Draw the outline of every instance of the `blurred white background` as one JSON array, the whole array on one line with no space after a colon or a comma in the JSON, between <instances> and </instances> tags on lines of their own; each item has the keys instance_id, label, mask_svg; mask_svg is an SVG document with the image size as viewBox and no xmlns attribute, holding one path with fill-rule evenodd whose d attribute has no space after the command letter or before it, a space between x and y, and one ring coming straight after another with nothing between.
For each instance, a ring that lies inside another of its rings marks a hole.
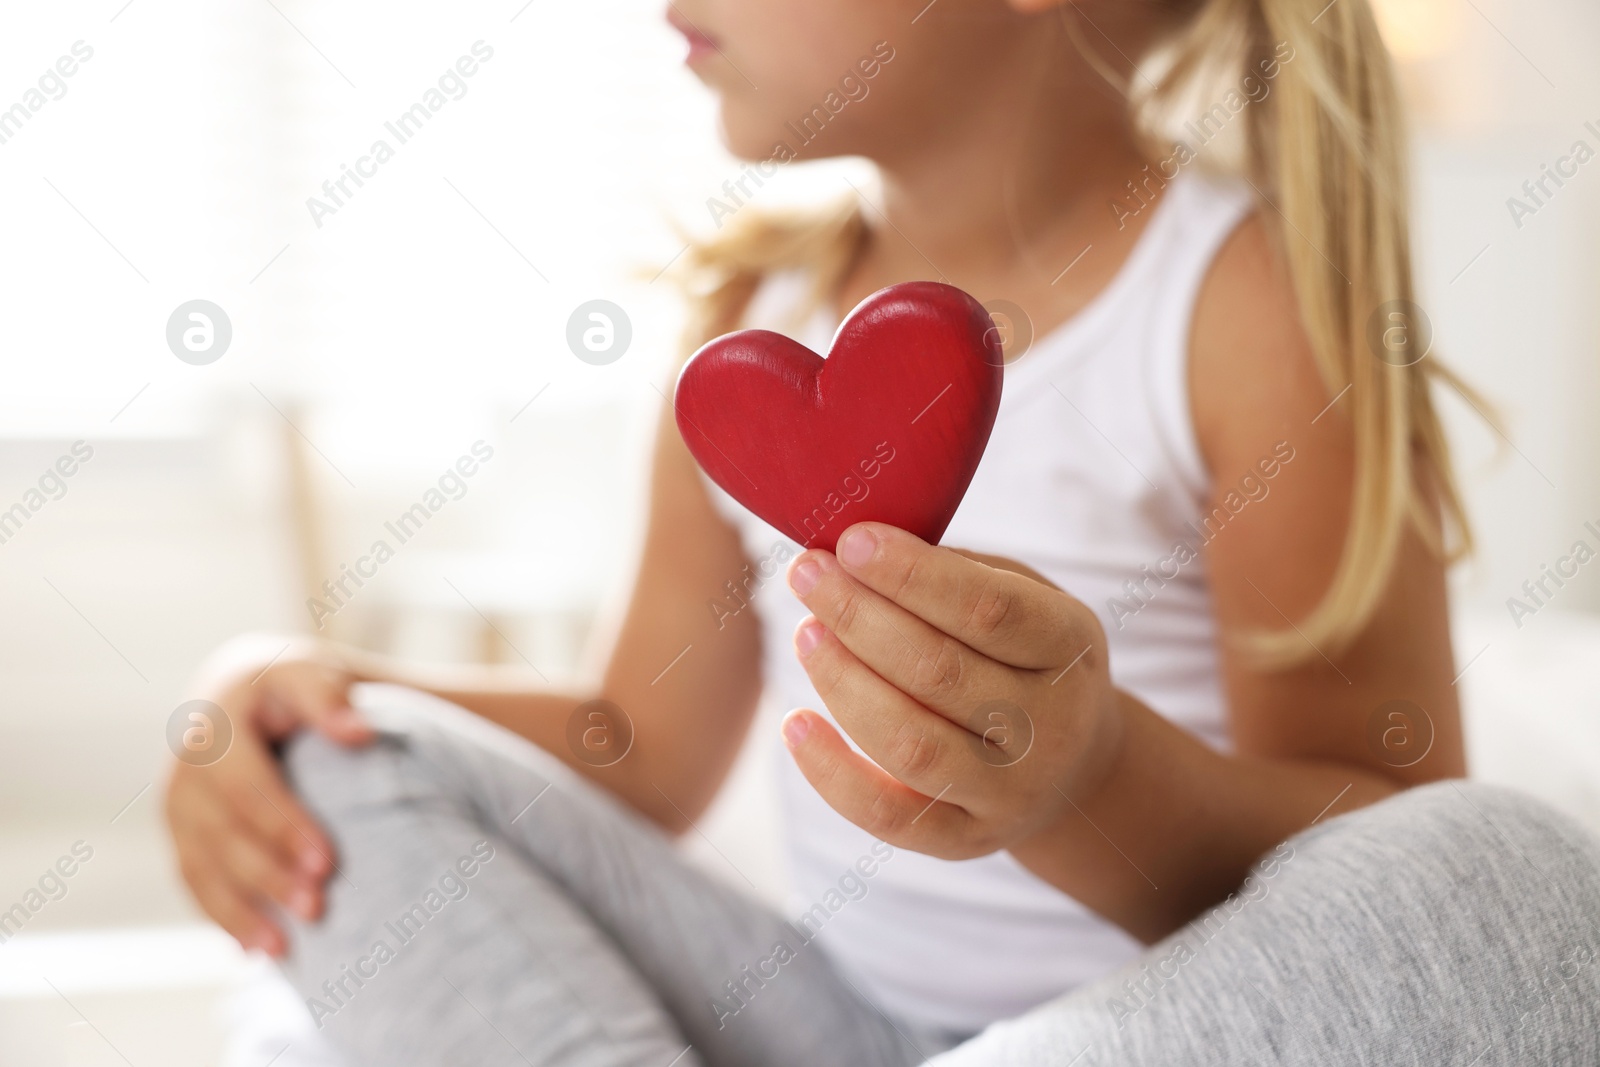
<instances>
[{"instance_id":1,"label":"blurred white background","mask_svg":"<svg viewBox=\"0 0 1600 1067\"><path fill-rule=\"evenodd\" d=\"M709 100L684 69L657 1L312 4L309 0L101 0L0 7L0 110L12 106L78 41L94 50L53 98L0 142L0 510L10 507L79 439L94 456L0 548L0 909L9 906L79 839L95 856L0 954L0 1063L202 1063L220 1055L214 996L236 978L237 959L204 929L176 883L158 813L167 721L195 665L215 644L244 629L308 630L307 587L336 574L479 439L493 447L494 460L329 623L338 637L437 659L529 659L553 677L569 670L595 612L629 577L646 435L669 382L679 320L667 277L651 280L684 246L671 222L709 229L706 201L739 166L717 148ZM1600 148L1600 13L1590 0L1382 0L1383 25L1402 64L1416 132L1415 205L1422 292L1442 352L1503 409L1509 442L1448 401L1483 552L1458 572L1460 658L1480 773L1537 787L1579 814L1600 822L1600 566L1586 569L1518 630L1504 602L1600 521L1599 163L1588 165L1519 228L1505 202L1579 139ZM306 206L430 87L479 41L494 51L454 98L319 227ZM617 302L632 320L633 346L607 367L579 362L564 342L568 315L595 297ZM231 348L206 367L175 360L164 334L174 308L197 297L220 304L233 324ZM838 196L848 163L786 169L760 193L765 203Z\"/></svg>"}]
</instances>

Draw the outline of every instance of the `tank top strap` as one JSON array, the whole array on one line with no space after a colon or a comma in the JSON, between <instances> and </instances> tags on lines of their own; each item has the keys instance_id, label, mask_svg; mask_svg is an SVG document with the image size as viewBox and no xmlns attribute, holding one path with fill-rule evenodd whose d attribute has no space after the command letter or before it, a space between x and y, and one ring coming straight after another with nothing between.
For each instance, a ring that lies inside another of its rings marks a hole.
<instances>
[{"instance_id":1,"label":"tank top strap","mask_svg":"<svg viewBox=\"0 0 1600 1067\"><path fill-rule=\"evenodd\" d=\"M1194 315L1200 291L1220 250L1256 205L1252 190L1243 183L1224 183L1197 175L1171 191L1180 198L1173 205L1171 232L1164 242L1162 276L1149 288L1151 334L1144 351L1143 390L1162 446L1186 489L1197 503L1205 499L1211 486L1194 428L1189 393L1189 357Z\"/></svg>"}]
</instances>

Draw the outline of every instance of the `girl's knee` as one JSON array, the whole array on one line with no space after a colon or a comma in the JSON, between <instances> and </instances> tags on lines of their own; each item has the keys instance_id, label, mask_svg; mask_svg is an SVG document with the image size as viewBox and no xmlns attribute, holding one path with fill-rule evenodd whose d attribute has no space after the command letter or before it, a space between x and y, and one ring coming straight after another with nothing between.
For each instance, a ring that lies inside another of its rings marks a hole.
<instances>
[{"instance_id":1,"label":"girl's knee","mask_svg":"<svg viewBox=\"0 0 1600 1067\"><path fill-rule=\"evenodd\" d=\"M414 757L401 739L381 734L365 745L344 746L310 730L303 730L288 741L281 752L286 776L298 799L331 830L355 813L405 801L423 778L404 769Z\"/></svg>"},{"instance_id":2,"label":"girl's knee","mask_svg":"<svg viewBox=\"0 0 1600 1067\"><path fill-rule=\"evenodd\" d=\"M1391 873L1427 868L1481 880L1486 877L1523 881L1540 871L1557 878L1575 876L1592 889L1600 862L1600 839L1570 818L1537 799L1509 788L1467 781L1448 781L1417 787L1298 835L1290 843L1311 854L1341 858L1346 863L1365 859L1375 874L1384 873L1384 865L1392 863Z\"/></svg>"},{"instance_id":3,"label":"girl's knee","mask_svg":"<svg viewBox=\"0 0 1600 1067\"><path fill-rule=\"evenodd\" d=\"M585 798L592 790L557 758L490 722L427 694L390 685L363 685L352 691L352 705L377 730L374 741L359 747L345 747L307 729L294 737L284 750L285 767L296 792L318 816L334 823L401 804L415 811L464 812L475 807L492 816L511 817L547 785L559 785L562 794Z\"/></svg>"},{"instance_id":4,"label":"girl's knee","mask_svg":"<svg viewBox=\"0 0 1600 1067\"><path fill-rule=\"evenodd\" d=\"M1507 788L1452 780L1416 788L1306 832L1284 843L1293 853L1286 887L1297 884L1296 906L1323 925L1365 930L1364 936L1420 938L1469 954L1516 945L1519 952L1548 952L1579 943L1600 952L1600 839L1570 818L1534 798ZM1493 930L1493 946L1483 940Z\"/></svg>"},{"instance_id":5,"label":"girl's knee","mask_svg":"<svg viewBox=\"0 0 1600 1067\"><path fill-rule=\"evenodd\" d=\"M429 801L461 794L471 775L462 769L471 758L466 745L440 723L432 708L402 699L372 700L370 693L364 702L358 695L353 702L377 732L366 744L344 746L311 729L302 730L286 743L282 755L286 773L299 798L321 818L337 822L363 811L368 813L397 805L426 806ZM383 686L381 695L395 697L407 692Z\"/></svg>"}]
</instances>

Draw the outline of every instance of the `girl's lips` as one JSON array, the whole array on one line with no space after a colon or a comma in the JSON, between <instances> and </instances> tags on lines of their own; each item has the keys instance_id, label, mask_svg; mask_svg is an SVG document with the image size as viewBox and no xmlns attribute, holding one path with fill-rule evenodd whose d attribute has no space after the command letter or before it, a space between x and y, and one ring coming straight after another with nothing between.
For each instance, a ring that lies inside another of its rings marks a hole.
<instances>
[{"instance_id":1,"label":"girl's lips","mask_svg":"<svg viewBox=\"0 0 1600 1067\"><path fill-rule=\"evenodd\" d=\"M676 5L669 3L666 18L669 24L684 37L688 47L685 62L691 66L718 52L718 46L714 39L703 33L686 17L680 12Z\"/></svg>"}]
</instances>

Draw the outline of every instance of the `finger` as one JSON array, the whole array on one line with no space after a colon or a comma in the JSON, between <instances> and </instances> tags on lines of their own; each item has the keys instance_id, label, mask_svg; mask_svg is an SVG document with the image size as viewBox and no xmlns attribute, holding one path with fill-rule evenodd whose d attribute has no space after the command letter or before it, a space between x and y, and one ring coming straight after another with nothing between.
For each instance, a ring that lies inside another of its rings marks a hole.
<instances>
[{"instance_id":1,"label":"finger","mask_svg":"<svg viewBox=\"0 0 1600 1067\"><path fill-rule=\"evenodd\" d=\"M232 750L216 767L235 761L217 781L223 803L236 821L250 828L292 861L296 868L309 879L320 881L334 869L334 847L319 825L288 788L283 778L280 765L259 739L246 735L237 739Z\"/></svg>"},{"instance_id":2,"label":"finger","mask_svg":"<svg viewBox=\"0 0 1600 1067\"><path fill-rule=\"evenodd\" d=\"M236 824L225 828L215 837L212 852L217 858L220 869L238 891L250 899L267 898L275 901L306 921L315 920L320 908L320 895L310 879L290 862L286 862L278 851L255 836L251 829Z\"/></svg>"},{"instance_id":3,"label":"finger","mask_svg":"<svg viewBox=\"0 0 1600 1067\"><path fill-rule=\"evenodd\" d=\"M983 739L937 714L933 713L876 674L815 619L808 619L797 629L795 641L797 653L815 689L842 728L879 767L912 789L966 806L983 798L990 781L989 766L978 759L975 751Z\"/></svg>"},{"instance_id":4,"label":"finger","mask_svg":"<svg viewBox=\"0 0 1600 1067\"><path fill-rule=\"evenodd\" d=\"M873 836L892 845L949 859L967 858L988 852L977 839L978 821L960 807L912 789L851 749L837 731L816 713L801 708L786 718L782 728L785 742L803 775L835 811Z\"/></svg>"},{"instance_id":5,"label":"finger","mask_svg":"<svg viewBox=\"0 0 1600 1067\"><path fill-rule=\"evenodd\" d=\"M237 803L231 792L217 788L214 781L189 781L181 787L176 780L169 794L168 819L183 862L191 853L208 863L229 871L229 865L221 861L236 838L247 839L274 866L291 878L298 877L309 882L309 876L299 868L298 853L283 848L279 841L267 836L243 813L236 812Z\"/></svg>"},{"instance_id":6,"label":"finger","mask_svg":"<svg viewBox=\"0 0 1600 1067\"><path fill-rule=\"evenodd\" d=\"M322 854L328 851L324 837L312 822L313 836L309 845L290 820L278 815L263 798L274 795L270 788L259 792L252 781L271 781L280 768L256 738L247 736L239 741L217 765L202 767L177 764L167 794L167 817L181 846L193 839L208 857L216 851L215 844L240 834L253 840L281 867L313 885L329 867ZM286 810L292 813L298 807L292 795L280 785Z\"/></svg>"},{"instance_id":7,"label":"finger","mask_svg":"<svg viewBox=\"0 0 1600 1067\"><path fill-rule=\"evenodd\" d=\"M838 560L847 573L938 629L998 661L1018 667L1039 670L1061 667L1089 646L1102 647L1098 622L1087 608L1073 598L1012 571L988 566L950 549L929 545L911 533L880 523L859 523L845 531L838 544Z\"/></svg>"},{"instance_id":8,"label":"finger","mask_svg":"<svg viewBox=\"0 0 1600 1067\"><path fill-rule=\"evenodd\" d=\"M349 690L353 679L348 673L336 667L313 663L297 662L268 670L255 684L264 687L262 697L281 711L287 711L291 721L310 725L336 742L348 745L365 744L373 738L374 730L349 703Z\"/></svg>"},{"instance_id":9,"label":"finger","mask_svg":"<svg viewBox=\"0 0 1600 1067\"><path fill-rule=\"evenodd\" d=\"M229 884L213 865L203 865L197 869L184 871L184 876L202 910L246 949L260 949L271 955L281 957L287 950L287 938L274 922Z\"/></svg>"},{"instance_id":10,"label":"finger","mask_svg":"<svg viewBox=\"0 0 1600 1067\"><path fill-rule=\"evenodd\" d=\"M917 702L968 729L980 732L981 707L999 693L1016 687L1017 671L993 661L849 576L830 553L816 551L804 553L790 566L790 586L825 628L874 672Z\"/></svg>"}]
</instances>

